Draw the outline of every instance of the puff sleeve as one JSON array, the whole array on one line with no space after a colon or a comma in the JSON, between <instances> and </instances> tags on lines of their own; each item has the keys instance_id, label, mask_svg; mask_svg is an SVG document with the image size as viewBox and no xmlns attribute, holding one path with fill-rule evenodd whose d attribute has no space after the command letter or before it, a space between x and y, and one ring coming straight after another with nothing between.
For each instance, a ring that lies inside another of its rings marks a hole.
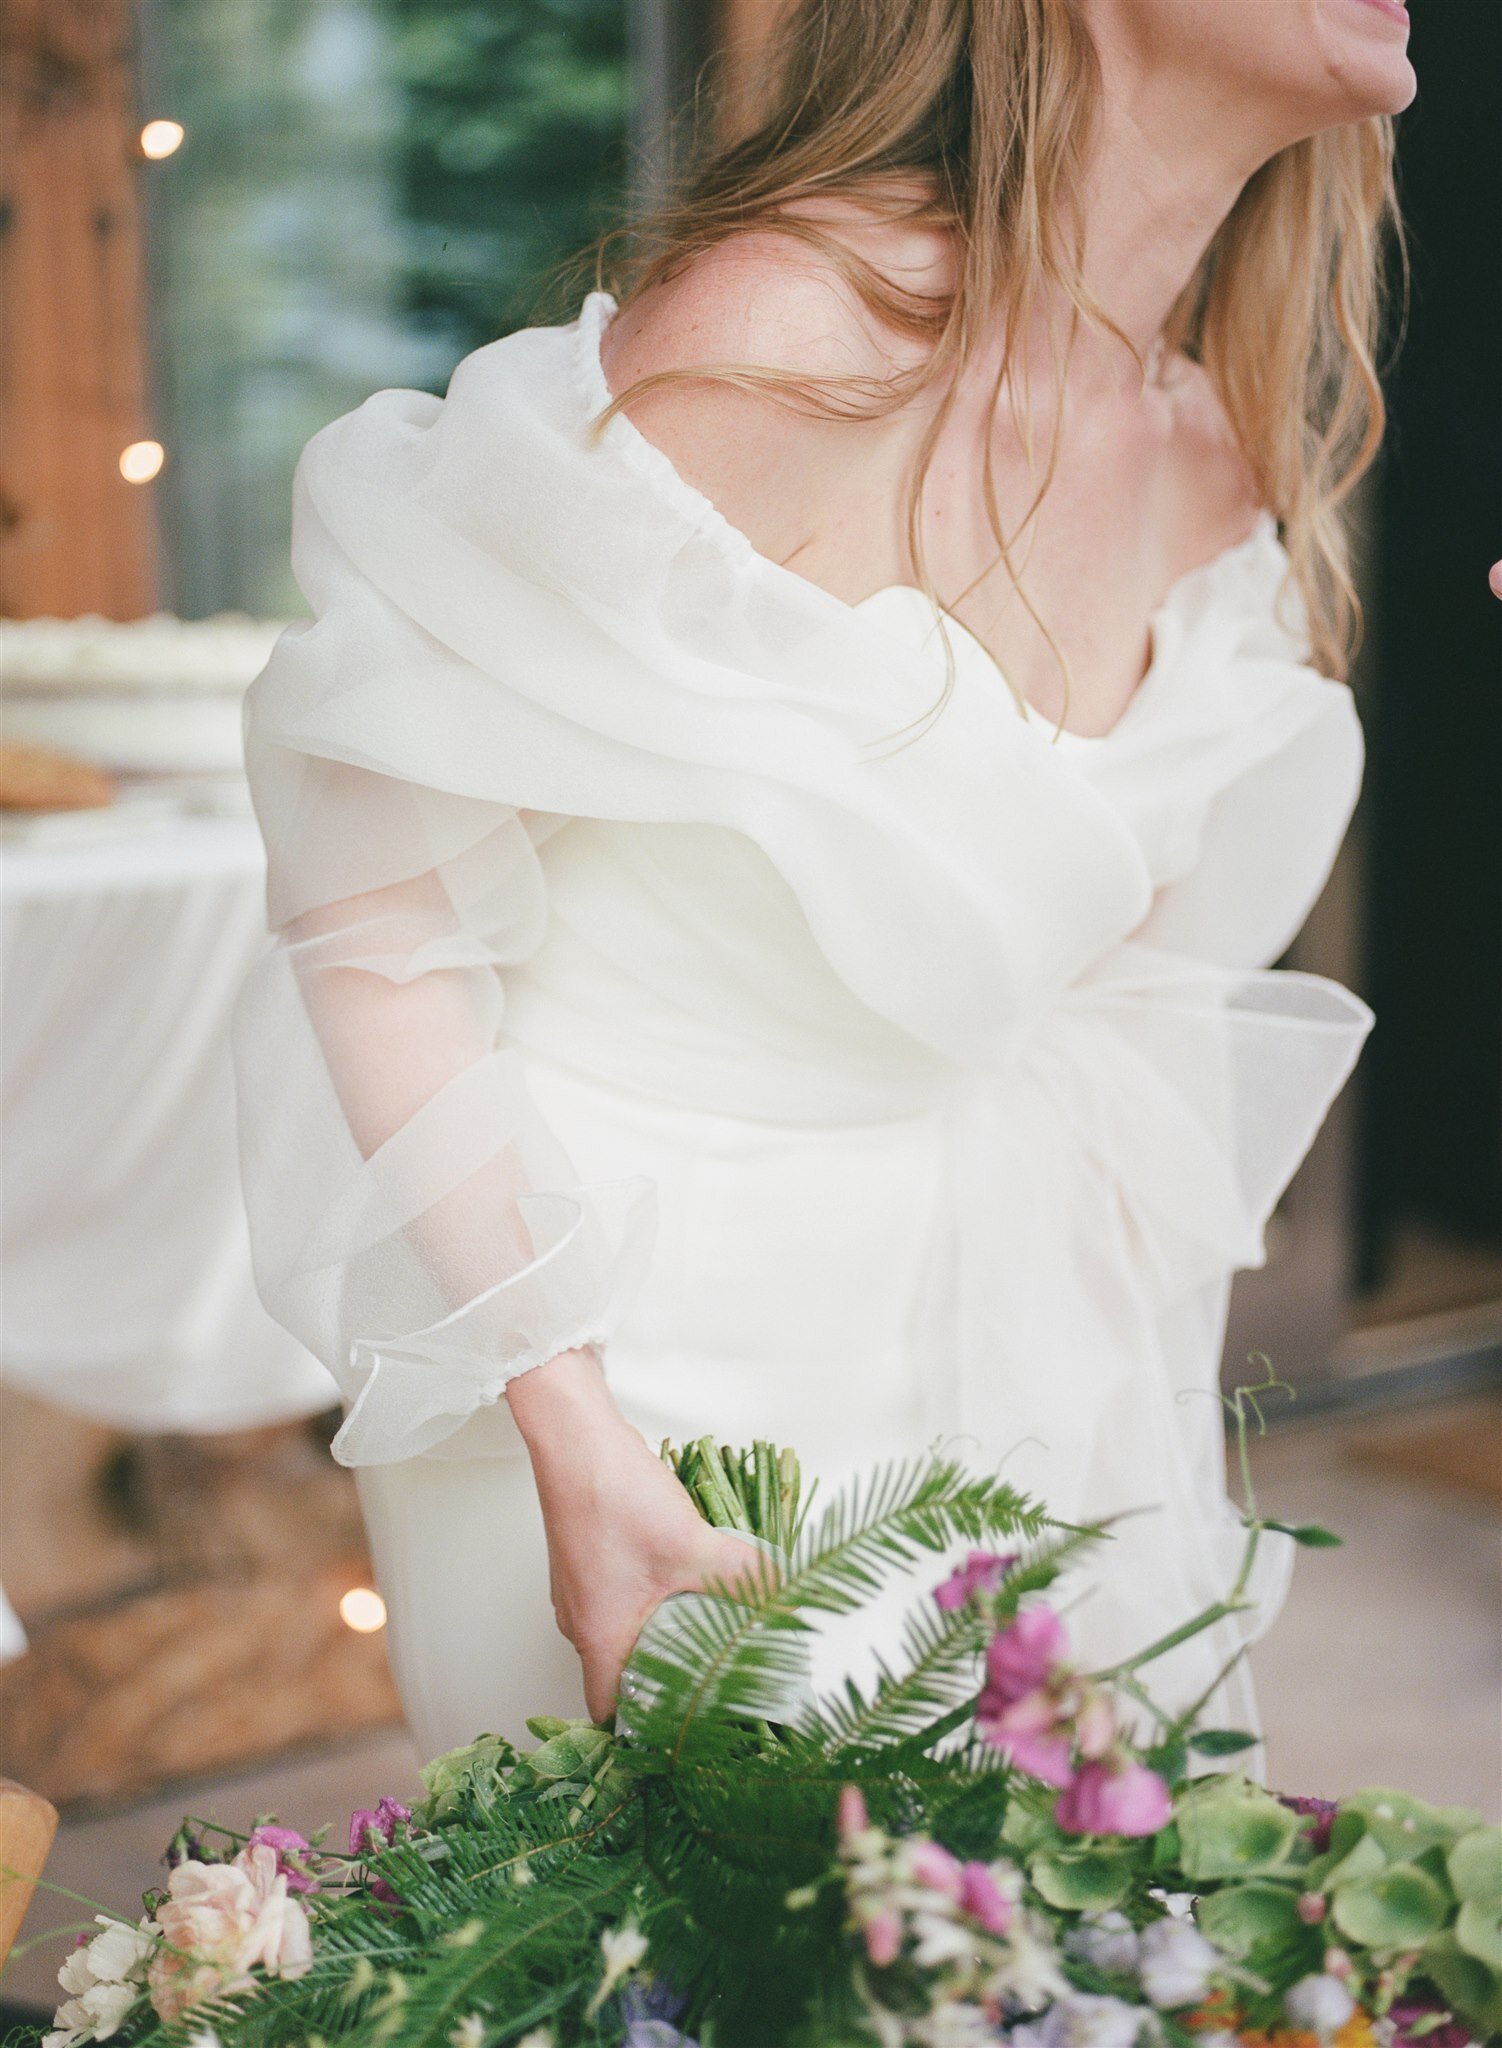
<instances>
[{"instance_id":1,"label":"puff sleeve","mask_svg":"<svg viewBox=\"0 0 1502 2048\"><path fill-rule=\"evenodd\" d=\"M400 748L373 723L351 725L351 744L334 749L299 732L298 708L339 701L353 679L377 675L418 688L427 655L420 630L329 545L299 484L292 558L315 618L287 628L246 700L245 759L268 860L268 946L242 987L234 1022L242 1170L257 1285L267 1309L328 1367L347 1404L333 1454L347 1466L386 1463L435 1449L501 1396L508 1380L566 1349L604 1343L650 1261L656 1186L647 1175L583 1185L529 1093L522 1058L505 1038L505 973L540 945L549 911L540 849L568 818L403 777Z\"/></svg>"}]
</instances>

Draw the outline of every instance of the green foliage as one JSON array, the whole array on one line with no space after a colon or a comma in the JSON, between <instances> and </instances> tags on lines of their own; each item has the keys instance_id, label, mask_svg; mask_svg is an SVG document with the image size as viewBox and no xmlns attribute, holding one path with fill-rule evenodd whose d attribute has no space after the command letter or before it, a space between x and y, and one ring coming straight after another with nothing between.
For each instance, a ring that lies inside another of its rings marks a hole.
<instances>
[{"instance_id":1,"label":"green foliage","mask_svg":"<svg viewBox=\"0 0 1502 2048\"><path fill-rule=\"evenodd\" d=\"M1242 2024L1276 2028L1285 1992L1343 1944L1352 1987L1375 2013L1407 1987L1445 1999L1477 2034L1502 2033L1502 1834L1473 1815L1377 1789L1346 1801L1318 1854L1299 1814L1235 1772L1177 1782L1171 1823L1151 1838L1075 1837L1057 1824L1054 1792L1013 1772L974 1728L986 1637L1095 1535L1059 1526L1011 1489L940 1457L882 1468L811 1516L790 1468L769 1444L744 1455L704 1441L665 1455L711 1519L776 1543L754 1580L694 1600L676 1636L646 1633L626 1669L644 1688L616 1726L538 1716L530 1751L488 1735L427 1766L423 1807L357 1864L324 1857L322 1889L310 1896L314 1965L301 1979L266 1978L160 2026L142 2003L117 2035L122 2048L184 2048L190 2034L212 2026L224 2048L503 2048L541 2027L558 2048L621 2048L626 2022L618 1979L674 1994L674 2024L706 2048L875 2048L856 1921L855 1868L875 1841L896 1869L912 1833L1002 1871L1036 1940L1079 1989L1122 1989L1071 1952L1066 1937L1082 1918L1115 1908L1136 1928L1163 1914L1165 1895L1193 1892L1198 1925L1225 1957ZM925 1555L1004 1541L1026 1547L990 1604L941 1609L927 1595L907 1619L900 1660L779 1722L765 1711L801 1675L812 1614L848 1615ZM1199 1731L1187 1715L1157 1755L1230 1757L1250 1741L1238 1731ZM897 2009L927 2012L921 1974L906 1960ZM858 1786L868 1819L835 1826L843 1787ZM1171 2015L1160 2026L1167 2048L1189 2048L1191 2033Z\"/></svg>"},{"instance_id":2,"label":"green foliage","mask_svg":"<svg viewBox=\"0 0 1502 2048\"><path fill-rule=\"evenodd\" d=\"M1214 1777L1196 1784L1176 1802L1175 1817L1180 1839L1182 1871L1195 1887L1209 1882L1235 1880L1269 1871L1285 1862L1299 1832L1299 1818L1275 1798L1239 1777Z\"/></svg>"}]
</instances>

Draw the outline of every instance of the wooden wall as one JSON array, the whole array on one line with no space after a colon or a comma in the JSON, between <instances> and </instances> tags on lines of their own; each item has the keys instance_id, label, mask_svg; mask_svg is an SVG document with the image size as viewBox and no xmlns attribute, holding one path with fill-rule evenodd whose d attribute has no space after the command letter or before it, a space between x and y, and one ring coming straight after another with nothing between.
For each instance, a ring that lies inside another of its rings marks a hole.
<instances>
[{"instance_id":1,"label":"wooden wall","mask_svg":"<svg viewBox=\"0 0 1502 2048\"><path fill-rule=\"evenodd\" d=\"M15 616L101 614L127 620L154 609L158 584L152 485L129 485L118 469L122 449L152 435L144 304L140 181L152 174L137 150L134 0L7 0L0 26L0 614Z\"/></svg>"}]
</instances>

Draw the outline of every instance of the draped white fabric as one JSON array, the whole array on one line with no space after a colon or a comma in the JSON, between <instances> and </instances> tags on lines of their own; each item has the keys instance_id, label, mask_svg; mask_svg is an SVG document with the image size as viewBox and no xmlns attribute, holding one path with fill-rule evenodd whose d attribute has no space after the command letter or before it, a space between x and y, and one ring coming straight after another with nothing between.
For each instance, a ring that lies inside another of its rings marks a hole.
<instances>
[{"instance_id":1,"label":"draped white fabric","mask_svg":"<svg viewBox=\"0 0 1502 2048\"><path fill-rule=\"evenodd\" d=\"M1226 1504L1214 1389L1230 1272L1262 1261L1264 1223L1358 1054L1371 1013L1331 981L1271 971L1323 884L1359 788L1362 742L1349 691L1312 671L1273 522L1176 585L1153 620L1153 666L1124 718L1100 744L1052 747L983 662L965 661L943 714L902 743L936 692L934 648L761 557L624 417L593 441L589 420L608 397L597 344L614 302L595 291L569 325L519 332L464 359L445 399L386 390L312 439L297 470L293 562L315 619L287 630L247 701L247 765L269 855L273 951L246 985L237 1025L247 1194L263 1299L335 1373L350 1407L336 1450L349 1463L517 1453L504 1383L563 1347L593 1341L642 1426L780 1434L828 1473L959 1431L957 1447L1080 1517L1131 1509L1077 1626L1092 1658L1122 1655L1225 1587L1239 1532ZM1213 1679L1228 1638L1180 1653L1167 1689L1186 1698ZM1274 1612L1288 1557L1267 1547L1252 1627Z\"/></svg>"},{"instance_id":2,"label":"draped white fabric","mask_svg":"<svg viewBox=\"0 0 1502 2048\"><path fill-rule=\"evenodd\" d=\"M262 846L248 818L170 820L142 836L60 848L7 848L0 893L5 1022L0 1038L0 1095L5 1133L3 1374L9 1384L99 1421L130 1430L224 1431L320 1412L338 1398L324 1368L261 1308L253 1281L238 1167L229 1035L230 1010L250 965L266 951Z\"/></svg>"}]
</instances>

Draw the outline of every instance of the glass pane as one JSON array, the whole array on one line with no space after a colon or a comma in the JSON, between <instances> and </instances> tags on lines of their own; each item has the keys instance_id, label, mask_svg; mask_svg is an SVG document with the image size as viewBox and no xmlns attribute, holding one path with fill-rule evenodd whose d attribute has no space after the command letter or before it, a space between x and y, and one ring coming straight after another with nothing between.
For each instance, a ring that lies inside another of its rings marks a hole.
<instances>
[{"instance_id":1,"label":"glass pane","mask_svg":"<svg viewBox=\"0 0 1502 2048\"><path fill-rule=\"evenodd\" d=\"M441 392L458 357L534 318L547 272L619 212L626 174L629 85L626 0L147 0L143 10L143 114L181 121L186 142L150 179L154 378L169 468L161 487L165 550L164 604L188 618L232 608L274 618L303 610L288 564L291 469L308 435L376 389L399 384Z\"/></svg>"}]
</instances>

